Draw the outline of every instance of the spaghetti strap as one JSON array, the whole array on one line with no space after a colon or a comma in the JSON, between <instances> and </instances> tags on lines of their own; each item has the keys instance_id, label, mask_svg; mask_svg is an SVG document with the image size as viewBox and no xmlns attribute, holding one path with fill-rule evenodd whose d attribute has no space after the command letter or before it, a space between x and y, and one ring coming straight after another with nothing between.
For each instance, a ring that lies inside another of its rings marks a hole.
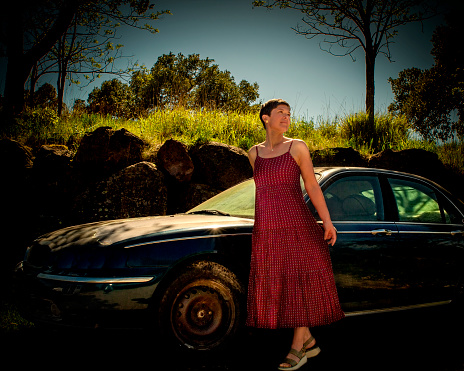
<instances>
[{"instance_id":1,"label":"spaghetti strap","mask_svg":"<svg viewBox=\"0 0 464 371\"><path fill-rule=\"evenodd\" d=\"M259 155L258 150L258 145L255 146L256 150L256 155L258 156Z\"/></svg>"},{"instance_id":2,"label":"spaghetti strap","mask_svg":"<svg viewBox=\"0 0 464 371\"><path fill-rule=\"evenodd\" d=\"M293 139L292 139L289 147L288 152L290 152L293 142Z\"/></svg>"}]
</instances>

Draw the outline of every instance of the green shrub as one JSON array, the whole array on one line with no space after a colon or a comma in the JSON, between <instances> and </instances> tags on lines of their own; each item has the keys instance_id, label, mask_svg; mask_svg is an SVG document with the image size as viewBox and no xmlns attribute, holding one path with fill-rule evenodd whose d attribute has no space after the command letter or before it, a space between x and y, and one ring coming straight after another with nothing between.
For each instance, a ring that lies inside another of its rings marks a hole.
<instances>
[{"instance_id":1,"label":"green shrub","mask_svg":"<svg viewBox=\"0 0 464 371\"><path fill-rule=\"evenodd\" d=\"M369 153L373 153L387 149L402 149L409 140L409 126L404 116L396 116L389 114L375 115L373 131L371 128L367 113L362 112L347 116L343 119L340 125L340 134L344 139L348 141L349 145L357 149L360 149Z\"/></svg>"},{"instance_id":2,"label":"green shrub","mask_svg":"<svg viewBox=\"0 0 464 371\"><path fill-rule=\"evenodd\" d=\"M20 120L23 126L29 130L35 132L47 132L53 130L56 126L58 124L59 118L55 110L46 106L45 108L38 108L34 109L26 108L23 112L21 116Z\"/></svg>"}]
</instances>

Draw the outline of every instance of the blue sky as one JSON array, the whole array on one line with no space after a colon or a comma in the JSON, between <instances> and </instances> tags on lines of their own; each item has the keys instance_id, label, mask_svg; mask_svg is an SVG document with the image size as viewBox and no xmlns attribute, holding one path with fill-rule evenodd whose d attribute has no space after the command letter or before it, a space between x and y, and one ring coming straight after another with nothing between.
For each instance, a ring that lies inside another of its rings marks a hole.
<instances>
[{"instance_id":1,"label":"blue sky","mask_svg":"<svg viewBox=\"0 0 464 371\"><path fill-rule=\"evenodd\" d=\"M229 70L237 83L243 79L251 83L258 82L261 102L276 97L283 98L291 104L294 115L308 119L326 118L358 112L365 109L365 72L364 55L361 51L356 54L356 63L349 57L335 57L321 50L319 44L323 38L306 39L292 30L300 21L300 13L293 10L270 10L252 7L252 0L157 0L155 9L170 9L173 13L154 23L160 32L155 35L139 30L119 31L125 55L133 55L132 60L151 68L159 56L169 53L200 54L201 58L212 58L221 70ZM376 110L384 113L394 98L387 78L395 78L402 69L413 67L425 69L432 66L433 60L430 54L432 45L430 39L438 20L426 22L423 30L421 24L411 24L399 29L399 34L391 48L394 63L390 63L382 54L378 56L376 62ZM75 98L86 99L94 86L100 86L103 80L110 77L104 77L85 89L74 86L67 87L65 102L71 107Z\"/></svg>"}]
</instances>

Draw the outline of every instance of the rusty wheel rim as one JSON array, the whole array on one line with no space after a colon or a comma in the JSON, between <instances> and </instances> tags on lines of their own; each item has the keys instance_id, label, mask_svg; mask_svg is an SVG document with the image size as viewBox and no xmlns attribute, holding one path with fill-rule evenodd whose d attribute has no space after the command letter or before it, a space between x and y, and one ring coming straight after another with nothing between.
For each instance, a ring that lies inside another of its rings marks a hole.
<instances>
[{"instance_id":1,"label":"rusty wheel rim","mask_svg":"<svg viewBox=\"0 0 464 371\"><path fill-rule=\"evenodd\" d=\"M185 287L178 295L173 305L171 321L175 336L185 345L190 348L207 348L212 347L220 343L227 335L231 331L235 317L235 307L231 291L224 285L214 281L202 280L193 283Z\"/></svg>"}]
</instances>

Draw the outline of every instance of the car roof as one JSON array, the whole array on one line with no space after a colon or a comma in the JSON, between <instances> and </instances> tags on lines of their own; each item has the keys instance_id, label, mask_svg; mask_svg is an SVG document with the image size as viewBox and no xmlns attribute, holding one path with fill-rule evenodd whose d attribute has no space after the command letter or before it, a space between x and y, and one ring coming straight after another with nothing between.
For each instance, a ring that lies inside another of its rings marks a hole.
<instances>
[{"instance_id":1,"label":"car roof","mask_svg":"<svg viewBox=\"0 0 464 371\"><path fill-rule=\"evenodd\" d=\"M325 178L330 175L347 172L348 173L369 173L376 174L399 175L409 177L422 180L434 184L440 188L444 188L437 184L433 181L429 179L419 175L405 172L401 171L385 169L378 168L360 167L350 167L332 166L318 167L314 167L314 172L319 174Z\"/></svg>"}]
</instances>

